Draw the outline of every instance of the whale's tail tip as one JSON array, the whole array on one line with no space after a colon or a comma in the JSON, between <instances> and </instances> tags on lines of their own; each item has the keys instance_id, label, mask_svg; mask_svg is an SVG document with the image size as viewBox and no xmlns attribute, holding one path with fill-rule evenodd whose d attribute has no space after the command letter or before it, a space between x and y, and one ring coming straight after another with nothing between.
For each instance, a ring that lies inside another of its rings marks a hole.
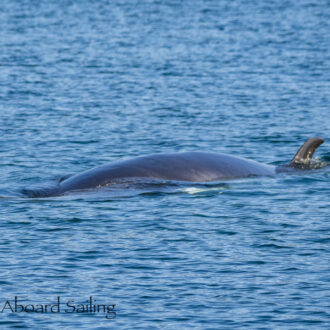
<instances>
[{"instance_id":1,"label":"whale's tail tip","mask_svg":"<svg viewBox=\"0 0 330 330\"><path fill-rule=\"evenodd\" d=\"M300 148L291 161L290 165L293 166L299 166L307 164L312 160L313 155L316 150L324 141L324 139L319 137L315 137L308 139Z\"/></svg>"}]
</instances>

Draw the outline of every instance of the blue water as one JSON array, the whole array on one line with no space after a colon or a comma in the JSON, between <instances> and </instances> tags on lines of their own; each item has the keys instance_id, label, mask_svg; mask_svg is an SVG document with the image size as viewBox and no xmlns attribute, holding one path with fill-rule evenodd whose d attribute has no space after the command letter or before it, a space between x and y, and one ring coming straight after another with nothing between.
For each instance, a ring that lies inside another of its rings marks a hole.
<instances>
[{"instance_id":1,"label":"blue water","mask_svg":"<svg viewBox=\"0 0 330 330\"><path fill-rule=\"evenodd\" d=\"M0 8L0 196L0 328L89 329L123 328L128 329L166 328L227 329L330 329L330 309L329 168L290 175L283 174L273 178L252 178L207 185L130 186L50 198L30 199L19 196L20 189L55 181L61 176L75 173L116 160L152 153L200 150L233 154L270 164L287 163L306 139L313 136L322 136L326 142L316 152L322 162L330 162L330 6L327 0L275 1L136 1L20 1L2 0ZM91 296L99 304L115 305L116 318L106 319L106 313L65 312L65 303L87 304ZM61 312L12 312L4 307L7 300L12 306L16 295L19 304L55 304L60 295Z\"/></svg>"}]
</instances>

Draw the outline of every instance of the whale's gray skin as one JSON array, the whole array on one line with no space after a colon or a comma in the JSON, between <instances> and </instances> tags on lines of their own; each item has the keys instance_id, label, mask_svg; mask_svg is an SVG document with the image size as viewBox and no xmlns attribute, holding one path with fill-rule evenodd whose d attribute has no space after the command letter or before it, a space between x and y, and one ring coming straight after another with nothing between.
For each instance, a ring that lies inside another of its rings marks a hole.
<instances>
[{"instance_id":1,"label":"whale's gray skin","mask_svg":"<svg viewBox=\"0 0 330 330\"><path fill-rule=\"evenodd\" d=\"M262 164L255 161L229 155L223 154L203 152L190 152L163 154L157 154L139 157L127 160L114 162L103 166L94 168L72 176L59 182L56 187L35 190L25 191L30 197L45 197L61 195L67 192L71 191L95 188L102 186L108 185L122 179L131 178L142 178L168 180L188 181L195 182L204 182L233 179L254 176L274 176L276 173L292 171L298 169L304 169L308 167L308 163L311 159L317 147L323 143L323 139L315 137L308 140L299 150L292 160L290 164L276 167L275 166Z\"/></svg>"}]
</instances>

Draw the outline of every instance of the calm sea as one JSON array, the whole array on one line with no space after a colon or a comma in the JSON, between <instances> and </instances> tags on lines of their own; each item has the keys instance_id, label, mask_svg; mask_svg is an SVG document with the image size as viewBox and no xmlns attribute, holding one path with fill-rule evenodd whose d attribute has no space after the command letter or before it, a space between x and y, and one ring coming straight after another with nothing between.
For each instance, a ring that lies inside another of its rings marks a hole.
<instances>
[{"instance_id":1,"label":"calm sea","mask_svg":"<svg viewBox=\"0 0 330 330\"><path fill-rule=\"evenodd\" d=\"M102 190L53 198L31 199L19 196L20 189L55 181L62 176L78 172L113 161L145 154L187 151L211 151L238 155L268 164L288 163L305 139L315 136L326 138L316 155L324 162L330 162L330 5L328 0L228 1L195 0L191 1L114 0L104 1L23 1L2 0L0 6L0 260L0 328L66 329L192 329L330 329L330 211L329 167L320 170L271 178L253 178L206 185L130 186L115 190Z\"/></svg>"}]
</instances>

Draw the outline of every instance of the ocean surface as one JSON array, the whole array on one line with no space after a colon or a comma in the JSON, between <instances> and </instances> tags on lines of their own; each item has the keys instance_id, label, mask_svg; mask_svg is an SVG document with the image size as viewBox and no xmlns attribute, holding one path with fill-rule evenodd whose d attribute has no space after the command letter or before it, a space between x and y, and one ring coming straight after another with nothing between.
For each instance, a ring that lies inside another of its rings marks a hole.
<instances>
[{"instance_id":1,"label":"ocean surface","mask_svg":"<svg viewBox=\"0 0 330 330\"><path fill-rule=\"evenodd\" d=\"M114 161L147 154L187 151L209 151L237 155L272 165L288 163L305 140L313 136L322 136L326 142L315 152L319 162L330 163L330 2L325 0L231 1L149 1L145 0L73 1L21 1L1 0L0 10L0 328L65 329L324 329L330 328L330 167L298 173L213 183L129 185L115 188L111 187L50 198L27 198L19 193L22 189L56 182L59 178Z\"/></svg>"}]
</instances>

